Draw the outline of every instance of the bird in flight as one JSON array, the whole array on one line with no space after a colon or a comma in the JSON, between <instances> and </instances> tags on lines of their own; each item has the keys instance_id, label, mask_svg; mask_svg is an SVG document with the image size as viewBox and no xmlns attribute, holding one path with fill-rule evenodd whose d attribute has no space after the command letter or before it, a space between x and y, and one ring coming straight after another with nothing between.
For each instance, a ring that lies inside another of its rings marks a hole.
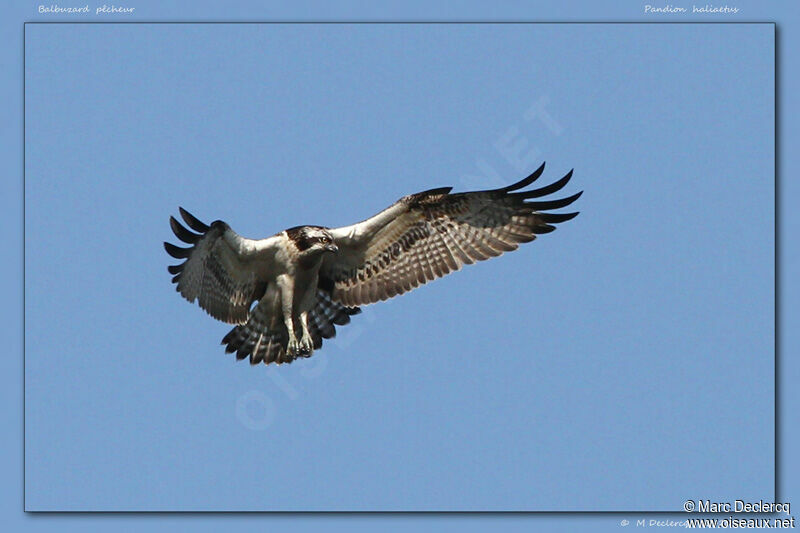
<instances>
[{"instance_id":1,"label":"bird in flight","mask_svg":"<svg viewBox=\"0 0 800 533\"><path fill-rule=\"evenodd\" d=\"M336 334L335 326L347 325L361 306L388 299L476 262L496 257L555 229L554 225L574 218L578 213L547 213L574 203L583 192L557 199L538 199L561 190L571 178L572 171L559 180L538 189L523 190L541 176L545 165L517 183L498 189L450 194L451 187L437 188L405 196L386 209L362 222L339 228L296 226L264 239L252 240L238 235L223 220L207 225L180 207L180 214L188 229L172 216L169 223L177 238L192 246L180 247L164 242L167 254L184 262L167 267L178 292L190 302L196 301L211 317L236 326L221 340L227 353L235 353L238 361L249 357L250 364L288 363L299 357L308 357Z\"/></svg>"}]
</instances>

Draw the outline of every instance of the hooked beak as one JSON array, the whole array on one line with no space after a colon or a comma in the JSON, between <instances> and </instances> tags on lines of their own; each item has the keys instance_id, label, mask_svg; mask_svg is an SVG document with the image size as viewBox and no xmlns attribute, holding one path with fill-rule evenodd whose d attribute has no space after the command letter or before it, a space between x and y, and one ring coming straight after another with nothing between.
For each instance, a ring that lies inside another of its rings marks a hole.
<instances>
[{"instance_id":1,"label":"hooked beak","mask_svg":"<svg viewBox=\"0 0 800 533\"><path fill-rule=\"evenodd\" d=\"M339 248L335 244L331 243L326 246L325 249L327 251L335 253L338 252Z\"/></svg>"}]
</instances>

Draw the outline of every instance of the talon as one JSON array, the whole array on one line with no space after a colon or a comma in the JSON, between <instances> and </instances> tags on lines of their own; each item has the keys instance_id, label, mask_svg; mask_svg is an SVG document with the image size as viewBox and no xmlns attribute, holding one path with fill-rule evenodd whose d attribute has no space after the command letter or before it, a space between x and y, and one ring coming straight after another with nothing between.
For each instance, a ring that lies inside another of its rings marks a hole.
<instances>
[{"instance_id":1,"label":"talon","mask_svg":"<svg viewBox=\"0 0 800 533\"><path fill-rule=\"evenodd\" d=\"M312 354L313 350L313 340L309 337L303 337L299 344L299 354L303 356L308 357Z\"/></svg>"},{"instance_id":2,"label":"talon","mask_svg":"<svg viewBox=\"0 0 800 533\"><path fill-rule=\"evenodd\" d=\"M296 339L290 339L287 345L287 355L290 357L297 357L302 351L301 343Z\"/></svg>"}]
</instances>

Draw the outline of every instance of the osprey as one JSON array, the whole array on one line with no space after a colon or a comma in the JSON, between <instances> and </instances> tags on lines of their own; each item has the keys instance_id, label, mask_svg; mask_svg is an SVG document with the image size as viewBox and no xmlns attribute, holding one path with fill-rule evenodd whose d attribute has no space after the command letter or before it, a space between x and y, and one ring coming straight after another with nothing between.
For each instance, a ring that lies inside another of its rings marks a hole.
<instances>
[{"instance_id":1,"label":"osprey","mask_svg":"<svg viewBox=\"0 0 800 533\"><path fill-rule=\"evenodd\" d=\"M299 357L309 357L325 340L335 336L335 325L346 325L362 306L391 298L475 262L498 256L555 229L554 224L573 219L578 213L550 213L545 211L566 207L579 198L582 192L564 198L532 201L563 189L572 176L572 171L558 181L538 189L519 191L534 182L544 171L544 164L532 174L518 182L500 189L450 194L451 187L437 188L409 195L367 220L341 228L298 226L257 241L238 236L223 220L206 225L184 209L178 208L187 228L170 216L170 225L178 239L193 246L184 248L165 242L165 249L172 257L186 260L180 264L167 267L178 292L191 303L197 300L201 308L220 321L237 325L221 340L227 353L236 353L237 361L249 357L250 364L288 363Z\"/></svg>"}]
</instances>

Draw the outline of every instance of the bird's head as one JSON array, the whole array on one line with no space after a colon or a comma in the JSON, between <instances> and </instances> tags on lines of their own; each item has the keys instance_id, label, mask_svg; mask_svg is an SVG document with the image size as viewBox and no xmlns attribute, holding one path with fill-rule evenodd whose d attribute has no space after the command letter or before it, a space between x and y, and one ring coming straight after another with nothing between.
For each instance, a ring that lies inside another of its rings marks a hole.
<instances>
[{"instance_id":1,"label":"bird's head","mask_svg":"<svg viewBox=\"0 0 800 533\"><path fill-rule=\"evenodd\" d=\"M304 255L316 255L322 253L334 253L338 252L338 248L331 233L325 228L314 226L303 226L298 228L294 228L287 230L287 234L297 247L298 251Z\"/></svg>"}]
</instances>

